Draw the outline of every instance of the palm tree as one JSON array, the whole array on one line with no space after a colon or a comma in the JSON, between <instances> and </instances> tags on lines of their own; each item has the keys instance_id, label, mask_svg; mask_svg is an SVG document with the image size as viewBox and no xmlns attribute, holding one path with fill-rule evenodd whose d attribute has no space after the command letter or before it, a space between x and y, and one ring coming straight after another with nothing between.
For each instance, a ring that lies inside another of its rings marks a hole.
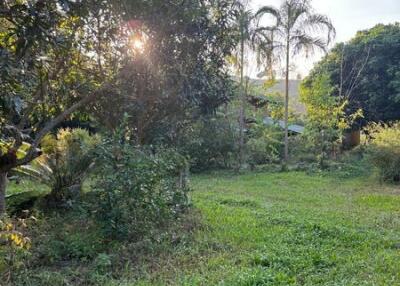
<instances>
[{"instance_id":1,"label":"palm tree","mask_svg":"<svg viewBox=\"0 0 400 286\"><path fill-rule=\"evenodd\" d=\"M246 48L249 44L251 38L252 32L252 28L253 16L250 10L246 10L244 6L242 6L239 11L237 17L239 32L239 48L238 52L239 64L238 64L240 76L240 102L241 100L239 115L239 169L240 169L243 163L244 159L244 143L245 116L246 94L246 90L244 80L245 51Z\"/></svg>"},{"instance_id":2,"label":"palm tree","mask_svg":"<svg viewBox=\"0 0 400 286\"><path fill-rule=\"evenodd\" d=\"M289 104L289 70L291 57L303 52L307 54L313 53L317 49L327 52L327 48L335 35L335 29L331 21L327 16L315 13L313 10L309 0L285 0L278 9L271 6L265 6L259 9L255 15L261 24L261 18L266 15L272 15L276 20L276 25L263 27L260 24L258 29L261 31L270 31L273 49L273 53L285 55L285 118L284 163L286 167L289 155L288 140L288 126Z\"/></svg>"},{"instance_id":3,"label":"palm tree","mask_svg":"<svg viewBox=\"0 0 400 286\"><path fill-rule=\"evenodd\" d=\"M242 165L244 160L244 151L245 141L244 137L246 110L245 110L248 85L248 76L245 76L246 54L256 51L258 55L262 55L270 59L271 47L272 42L270 38L269 31L263 28L258 28L256 24L257 19L251 10L247 9L247 2L238 2L238 8L236 16L236 21L238 41L238 48L236 49L236 53L233 58L234 66L236 67L240 81L240 99L239 122L239 165L238 163L239 170ZM264 66L268 64L261 61L258 56L258 66Z\"/></svg>"}]
</instances>

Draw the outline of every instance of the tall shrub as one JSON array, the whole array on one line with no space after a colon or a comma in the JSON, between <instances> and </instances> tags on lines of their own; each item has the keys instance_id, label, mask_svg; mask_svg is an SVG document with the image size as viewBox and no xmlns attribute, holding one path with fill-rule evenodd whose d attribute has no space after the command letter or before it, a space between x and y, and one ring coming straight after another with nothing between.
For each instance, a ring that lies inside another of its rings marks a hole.
<instances>
[{"instance_id":1,"label":"tall shrub","mask_svg":"<svg viewBox=\"0 0 400 286\"><path fill-rule=\"evenodd\" d=\"M375 167L376 167L382 180L392 182L400 183L400 121L391 125L389 124L382 124L384 125L376 124L370 126L369 133L371 137L371 141L367 149L367 157L370 163Z\"/></svg>"},{"instance_id":2,"label":"tall shrub","mask_svg":"<svg viewBox=\"0 0 400 286\"><path fill-rule=\"evenodd\" d=\"M272 126L266 126L263 122L255 123L249 129L249 138L247 142L247 160L249 164L252 168L256 165L262 164L273 163L278 163L283 153L283 147L282 140L284 135L278 127Z\"/></svg>"},{"instance_id":3,"label":"tall shrub","mask_svg":"<svg viewBox=\"0 0 400 286\"><path fill-rule=\"evenodd\" d=\"M115 136L104 140L97 153L98 163L91 206L93 215L106 236L115 239L125 239L136 240L143 237L154 228L158 228L177 217L186 207L188 203L186 179L186 159L172 150L153 150L131 144L126 137Z\"/></svg>"},{"instance_id":4,"label":"tall shrub","mask_svg":"<svg viewBox=\"0 0 400 286\"><path fill-rule=\"evenodd\" d=\"M181 151L190 158L191 165L191 169L198 172L211 169L224 168L229 168L234 164L238 147L236 143L237 139L237 123L221 114L217 114L215 117L205 117L193 124L189 130L184 135L184 137L180 146Z\"/></svg>"},{"instance_id":5,"label":"tall shrub","mask_svg":"<svg viewBox=\"0 0 400 286\"><path fill-rule=\"evenodd\" d=\"M301 83L300 91L301 101L306 105L307 111L307 117L305 137L309 144L309 147L316 157L319 167L323 168L327 166L327 160L330 159L341 142L341 138L344 131L351 126L356 119L363 117L363 113L360 109L351 114L346 114L346 109L348 105L348 101L342 98L331 96L334 92L334 88L327 73L321 73L311 81L307 78Z\"/></svg>"}]
</instances>

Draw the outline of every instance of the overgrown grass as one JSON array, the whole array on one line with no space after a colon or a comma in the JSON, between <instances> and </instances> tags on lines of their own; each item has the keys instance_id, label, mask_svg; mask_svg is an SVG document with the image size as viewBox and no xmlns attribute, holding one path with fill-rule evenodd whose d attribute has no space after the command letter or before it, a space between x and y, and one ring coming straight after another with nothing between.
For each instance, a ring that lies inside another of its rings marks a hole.
<instances>
[{"instance_id":1,"label":"overgrown grass","mask_svg":"<svg viewBox=\"0 0 400 286\"><path fill-rule=\"evenodd\" d=\"M195 217L200 217L200 225L196 225L193 234L193 218L182 221L179 228L155 234L153 238L139 245L112 245L111 250L104 249L90 234L79 236L72 220L64 223L72 229L63 232L59 227L57 233L64 233L61 240L73 255L74 248L83 251L75 253L76 258L82 256L85 260L66 261L32 270L36 278L32 285L191 285L366 285L400 285L400 187L380 185L373 180L362 177L341 176L325 174L311 175L301 172L279 173L256 173L237 176L230 173L218 173L197 176L192 179L193 190L192 197L196 210ZM86 247L79 237L92 240L104 253L91 252L86 256ZM48 243L56 238L55 234L46 234ZM85 226L80 226L80 234L85 231ZM68 256L68 253L60 252L58 256ZM56 246L55 242L47 248Z\"/></svg>"},{"instance_id":2,"label":"overgrown grass","mask_svg":"<svg viewBox=\"0 0 400 286\"><path fill-rule=\"evenodd\" d=\"M400 189L395 187L382 186L364 178L346 179L328 176L315 176L292 172L268 174L262 173L237 176L219 173L212 175L199 176L193 179L194 191L193 198L195 206L202 211L205 228L197 232L196 241L189 249L178 249L170 262L159 272L152 274L150 278L142 280L138 285L339 285L400 285Z\"/></svg>"}]
</instances>

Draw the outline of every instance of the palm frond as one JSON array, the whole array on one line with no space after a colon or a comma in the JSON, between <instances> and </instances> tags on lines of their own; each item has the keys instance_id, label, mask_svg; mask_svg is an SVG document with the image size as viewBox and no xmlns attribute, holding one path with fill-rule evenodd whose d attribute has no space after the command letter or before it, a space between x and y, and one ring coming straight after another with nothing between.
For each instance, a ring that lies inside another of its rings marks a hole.
<instances>
[{"instance_id":1,"label":"palm frond","mask_svg":"<svg viewBox=\"0 0 400 286\"><path fill-rule=\"evenodd\" d=\"M267 15L271 15L276 18L277 22L276 26L277 25L280 23L281 17L279 9L274 8L276 7L270 6L263 6L256 12L254 16L257 20L259 22L263 16Z\"/></svg>"},{"instance_id":2,"label":"palm frond","mask_svg":"<svg viewBox=\"0 0 400 286\"><path fill-rule=\"evenodd\" d=\"M336 35L336 31L331 21L327 16L319 14L310 14L306 19L300 23L301 27L305 30L307 30L307 29L312 31L319 32L327 31L328 35L327 36L327 44L331 44L330 43Z\"/></svg>"},{"instance_id":3,"label":"palm frond","mask_svg":"<svg viewBox=\"0 0 400 286\"><path fill-rule=\"evenodd\" d=\"M306 34L298 34L300 35L295 35L290 38L292 39L290 39L293 44L293 54L297 54L302 51L304 51L308 54L309 53L313 54L316 48L320 49L326 53L327 51L327 43L322 39L318 37L313 37Z\"/></svg>"},{"instance_id":4,"label":"palm frond","mask_svg":"<svg viewBox=\"0 0 400 286\"><path fill-rule=\"evenodd\" d=\"M254 28L252 24L254 18L253 14L251 10L241 10L236 16L236 23L239 34L240 32L240 37L243 37L245 41L251 40L250 39L250 38L253 32L253 28Z\"/></svg>"},{"instance_id":5,"label":"palm frond","mask_svg":"<svg viewBox=\"0 0 400 286\"><path fill-rule=\"evenodd\" d=\"M290 29L292 29L296 24L296 23L300 22L302 18L308 18L310 8L307 2L301 1L294 1L291 3L285 4L289 7L282 9L284 9L291 12L290 13L287 17L287 24Z\"/></svg>"},{"instance_id":6,"label":"palm frond","mask_svg":"<svg viewBox=\"0 0 400 286\"><path fill-rule=\"evenodd\" d=\"M277 27L273 26L261 26L263 27L258 27L254 30L255 34L269 32L273 32L277 31Z\"/></svg>"}]
</instances>

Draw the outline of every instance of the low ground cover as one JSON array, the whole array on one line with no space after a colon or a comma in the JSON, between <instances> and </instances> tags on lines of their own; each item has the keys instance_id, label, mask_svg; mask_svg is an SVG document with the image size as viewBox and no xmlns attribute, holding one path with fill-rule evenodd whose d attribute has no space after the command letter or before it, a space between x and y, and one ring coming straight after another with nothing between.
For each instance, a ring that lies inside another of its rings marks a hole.
<instances>
[{"instance_id":1,"label":"low ground cover","mask_svg":"<svg viewBox=\"0 0 400 286\"><path fill-rule=\"evenodd\" d=\"M45 265L29 273L44 285L89 285L169 285L400 285L400 188L393 185L382 185L364 177L346 178L336 175L310 175L303 172L273 173L254 173L237 176L226 172L195 176L192 180L192 198L195 215L188 214L179 225L154 235L153 239L140 245L114 245L108 250L101 246L101 242L91 239L93 247L99 247L100 253L79 243L74 227L89 229L82 225L73 226L73 220L67 218L64 222L69 228L62 240L77 243L77 249L67 243L60 243L80 254L70 257L64 252L52 259L68 260L56 263L50 268ZM49 227L50 241L57 241L57 236L53 236ZM85 270L78 275L77 269Z\"/></svg>"}]
</instances>

